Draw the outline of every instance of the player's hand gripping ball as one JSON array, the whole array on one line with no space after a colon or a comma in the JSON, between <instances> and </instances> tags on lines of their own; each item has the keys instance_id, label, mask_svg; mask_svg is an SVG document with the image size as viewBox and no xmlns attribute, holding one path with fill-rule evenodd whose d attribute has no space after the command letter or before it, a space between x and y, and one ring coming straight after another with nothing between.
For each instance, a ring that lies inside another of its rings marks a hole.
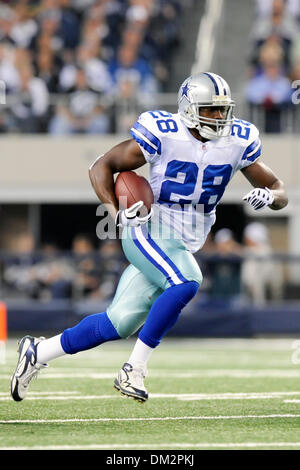
<instances>
[{"instance_id":1,"label":"player's hand gripping ball","mask_svg":"<svg viewBox=\"0 0 300 470\"><path fill-rule=\"evenodd\" d=\"M152 205L154 201L153 193L150 185L146 179L132 171L127 171L119 174L115 182L115 194L121 208L118 212L116 218L116 225L122 227L127 225L132 226L138 226L147 223L150 219L153 212Z\"/></svg>"},{"instance_id":2,"label":"player's hand gripping ball","mask_svg":"<svg viewBox=\"0 0 300 470\"><path fill-rule=\"evenodd\" d=\"M147 223L150 219L152 215L152 207L149 213L144 216L140 216L140 210L144 205L143 201L139 201L126 209L118 211L115 222L118 227L131 226L138 226Z\"/></svg>"}]
</instances>

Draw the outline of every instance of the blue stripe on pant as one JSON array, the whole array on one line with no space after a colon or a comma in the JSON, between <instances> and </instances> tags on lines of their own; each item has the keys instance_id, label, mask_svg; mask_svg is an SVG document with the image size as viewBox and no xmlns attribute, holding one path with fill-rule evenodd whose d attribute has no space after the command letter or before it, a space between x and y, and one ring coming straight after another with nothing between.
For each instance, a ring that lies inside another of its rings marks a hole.
<instances>
[{"instance_id":1,"label":"blue stripe on pant","mask_svg":"<svg viewBox=\"0 0 300 470\"><path fill-rule=\"evenodd\" d=\"M156 242L152 239L150 234L147 229L146 225L138 227L132 227L131 232L132 240L139 250L146 258L151 263L165 276L171 286L186 282L187 280L180 271L179 269L166 253L160 248Z\"/></svg>"}]
</instances>

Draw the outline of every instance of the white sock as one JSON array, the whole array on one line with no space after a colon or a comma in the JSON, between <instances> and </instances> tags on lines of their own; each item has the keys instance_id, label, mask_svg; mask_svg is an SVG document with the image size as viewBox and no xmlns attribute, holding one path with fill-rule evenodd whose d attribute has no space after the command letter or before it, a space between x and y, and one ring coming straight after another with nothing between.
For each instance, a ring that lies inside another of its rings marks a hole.
<instances>
[{"instance_id":1,"label":"white sock","mask_svg":"<svg viewBox=\"0 0 300 470\"><path fill-rule=\"evenodd\" d=\"M146 364L150 357L154 349L150 347L144 343L139 339L138 338L132 352L128 361L130 364L137 363L137 362L142 363L146 366Z\"/></svg>"},{"instance_id":2,"label":"white sock","mask_svg":"<svg viewBox=\"0 0 300 470\"><path fill-rule=\"evenodd\" d=\"M53 359L60 357L66 354L61 345L60 338L61 338L61 334L58 335L44 340L43 340L38 344L37 349L37 362L43 364L47 363Z\"/></svg>"}]
</instances>

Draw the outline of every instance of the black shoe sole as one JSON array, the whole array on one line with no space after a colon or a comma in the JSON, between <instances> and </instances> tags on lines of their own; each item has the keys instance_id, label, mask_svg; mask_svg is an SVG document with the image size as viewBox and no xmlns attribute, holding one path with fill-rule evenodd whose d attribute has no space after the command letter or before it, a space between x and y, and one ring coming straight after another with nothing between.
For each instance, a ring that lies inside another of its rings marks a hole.
<instances>
[{"instance_id":1,"label":"black shoe sole","mask_svg":"<svg viewBox=\"0 0 300 470\"><path fill-rule=\"evenodd\" d=\"M143 397L130 392L126 391L120 387L120 385L117 379L115 379L114 384L114 388L124 396L130 398L131 398L140 403L145 403L148 399L148 397Z\"/></svg>"},{"instance_id":2,"label":"black shoe sole","mask_svg":"<svg viewBox=\"0 0 300 470\"><path fill-rule=\"evenodd\" d=\"M19 402L23 400L23 398L21 398L17 392L18 383L18 379L16 379L16 382L14 388L12 388L12 383L18 367L18 365L20 361L21 350L26 339L32 339L34 338L29 335L24 336L26 337L21 338L18 342L18 347L17 351L19 354L16 370L11 380L11 395L14 401L15 401Z\"/></svg>"},{"instance_id":3,"label":"black shoe sole","mask_svg":"<svg viewBox=\"0 0 300 470\"><path fill-rule=\"evenodd\" d=\"M20 397L17 392L18 381L16 378L16 383L14 389L12 390L11 388L11 395L14 401L15 401L19 402L23 400L24 399Z\"/></svg>"}]
</instances>

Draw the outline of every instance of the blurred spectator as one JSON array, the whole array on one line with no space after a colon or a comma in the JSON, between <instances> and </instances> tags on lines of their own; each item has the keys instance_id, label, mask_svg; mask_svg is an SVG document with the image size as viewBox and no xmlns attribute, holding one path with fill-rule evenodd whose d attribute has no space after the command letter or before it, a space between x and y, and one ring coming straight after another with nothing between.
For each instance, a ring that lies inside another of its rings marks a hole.
<instances>
[{"instance_id":1,"label":"blurred spectator","mask_svg":"<svg viewBox=\"0 0 300 470\"><path fill-rule=\"evenodd\" d=\"M291 71L291 81L298 80L300 80L300 59L299 62L296 63Z\"/></svg>"},{"instance_id":2,"label":"blurred spectator","mask_svg":"<svg viewBox=\"0 0 300 470\"><path fill-rule=\"evenodd\" d=\"M260 59L259 63L261 68L261 73L249 80L246 90L246 98L253 111L258 111L263 113L264 119L264 124L261 128L266 132L280 132L282 129L281 119L283 110L287 108L291 103L291 87L289 79L283 74L282 52L280 47L276 48L267 44L260 50ZM257 121L257 119L252 120Z\"/></svg>"},{"instance_id":3,"label":"blurred spectator","mask_svg":"<svg viewBox=\"0 0 300 470\"><path fill-rule=\"evenodd\" d=\"M17 65L20 82L19 86L16 90L18 96L18 100L16 104L12 104L10 111L9 127L11 130L15 130L26 133L39 132L43 131L43 127L48 119L49 103L49 94L46 86L42 79L34 76L33 69L30 64L23 61Z\"/></svg>"},{"instance_id":4,"label":"blurred spectator","mask_svg":"<svg viewBox=\"0 0 300 470\"><path fill-rule=\"evenodd\" d=\"M99 285L99 289L93 294L98 298L104 301L112 299L115 293L121 274L128 263L123 254L119 240L113 240L107 239L101 243L99 251L100 259L101 273Z\"/></svg>"},{"instance_id":5,"label":"blurred spectator","mask_svg":"<svg viewBox=\"0 0 300 470\"><path fill-rule=\"evenodd\" d=\"M9 42L5 41L0 44L0 79L4 81L6 85L6 89L8 93L17 92L20 88L21 83L19 69L24 66L30 66L31 59L31 55L29 51L25 49L13 47Z\"/></svg>"},{"instance_id":6,"label":"blurred spectator","mask_svg":"<svg viewBox=\"0 0 300 470\"><path fill-rule=\"evenodd\" d=\"M120 1L106 1L96 2L91 8L87 10L82 23L81 43L93 43L101 47L103 57L107 60L111 58L114 54L121 41L121 32L125 21L124 16L124 9L122 6Z\"/></svg>"},{"instance_id":7,"label":"blurred spectator","mask_svg":"<svg viewBox=\"0 0 300 470\"><path fill-rule=\"evenodd\" d=\"M109 118L105 113L104 109L99 103L98 94L88 86L87 79L84 70L78 67L76 73L76 80L74 89L69 96L69 106L62 105L57 107L55 115L50 123L49 132L54 135L63 135L75 133L101 134L109 132Z\"/></svg>"},{"instance_id":8,"label":"blurred spectator","mask_svg":"<svg viewBox=\"0 0 300 470\"><path fill-rule=\"evenodd\" d=\"M267 297L271 293L272 298L280 298L282 287L282 271L281 266L277 263L272 261L272 249L270 244L268 230L262 223L254 222L246 226L244 232L243 236L244 254L246 257L242 267L242 281L248 296L255 304L265 304Z\"/></svg>"},{"instance_id":9,"label":"blurred spectator","mask_svg":"<svg viewBox=\"0 0 300 470\"><path fill-rule=\"evenodd\" d=\"M250 70L251 76L255 76L261 74L263 70L261 62L262 58L268 54L274 56L276 56L281 65L282 69L282 73L287 76L289 71L290 65L290 46L285 43L279 35L272 34L258 45L254 49L251 60L251 66Z\"/></svg>"},{"instance_id":10,"label":"blurred spectator","mask_svg":"<svg viewBox=\"0 0 300 470\"><path fill-rule=\"evenodd\" d=\"M229 229L228 228L224 228L216 232L214 239L216 251L220 254L222 255L231 254L235 253L238 254L241 252L241 248L234 238L233 232Z\"/></svg>"},{"instance_id":11,"label":"blurred spectator","mask_svg":"<svg viewBox=\"0 0 300 470\"><path fill-rule=\"evenodd\" d=\"M0 5L0 40L1 42L6 41L12 43L10 44L15 44L13 38L11 37L12 29L15 23L16 19L16 15L12 8L10 6L1 4L3 5Z\"/></svg>"},{"instance_id":12,"label":"blurred spectator","mask_svg":"<svg viewBox=\"0 0 300 470\"><path fill-rule=\"evenodd\" d=\"M95 3L95 0L72 0L71 4L74 9L77 13L82 14Z\"/></svg>"},{"instance_id":13,"label":"blurred spectator","mask_svg":"<svg viewBox=\"0 0 300 470\"><path fill-rule=\"evenodd\" d=\"M36 60L36 76L44 82L48 89L49 93L58 93L58 65L56 62L55 56L51 50L41 50L38 54Z\"/></svg>"},{"instance_id":14,"label":"blurred spectator","mask_svg":"<svg viewBox=\"0 0 300 470\"><path fill-rule=\"evenodd\" d=\"M28 7L26 3L16 2L13 13L14 19L12 27L10 31L10 37L14 44L18 47L22 48L26 48L31 47L32 40L36 35L38 31L38 25L35 19L30 16Z\"/></svg>"},{"instance_id":15,"label":"blurred spectator","mask_svg":"<svg viewBox=\"0 0 300 470\"><path fill-rule=\"evenodd\" d=\"M272 10L273 0L255 0L255 10L256 20L266 16L270 15Z\"/></svg>"},{"instance_id":16,"label":"blurred spectator","mask_svg":"<svg viewBox=\"0 0 300 470\"><path fill-rule=\"evenodd\" d=\"M40 300L45 301L61 299L70 299L72 295L72 284L74 276L74 269L72 263L67 257L60 254L56 245L52 243L47 243L43 245L40 253L41 257L40 261L34 266L32 273L39 285L38 294Z\"/></svg>"},{"instance_id":17,"label":"blurred spectator","mask_svg":"<svg viewBox=\"0 0 300 470\"><path fill-rule=\"evenodd\" d=\"M263 15L257 18L254 24L252 35L255 41L263 41L269 37L274 34L289 42L293 40L297 32L298 27L296 18L292 15L290 10L287 7L285 0L273 0L271 10L268 14Z\"/></svg>"},{"instance_id":18,"label":"blurred spectator","mask_svg":"<svg viewBox=\"0 0 300 470\"><path fill-rule=\"evenodd\" d=\"M112 93L116 99L116 131L121 133L126 132L132 126L138 115L138 97L142 97L143 106L154 106L155 102L153 94L158 91L158 86L157 81L149 64L144 60L139 58L137 50L124 43L119 49L117 58L110 62L109 67L113 83Z\"/></svg>"},{"instance_id":19,"label":"blurred spectator","mask_svg":"<svg viewBox=\"0 0 300 470\"><path fill-rule=\"evenodd\" d=\"M210 256L207 264L209 275L211 279L211 284L209 292L212 299L217 300L227 299L234 300L240 296L241 292L241 276L240 278L242 260L241 255L241 248L234 238L233 232L229 228L224 228L216 232L214 239L215 249L214 253Z\"/></svg>"},{"instance_id":20,"label":"blurred spectator","mask_svg":"<svg viewBox=\"0 0 300 470\"><path fill-rule=\"evenodd\" d=\"M129 2L129 6L126 13L126 20L133 25L134 24L138 24L142 27L145 27L149 19L150 14L152 5L152 1L142 0L132 0Z\"/></svg>"},{"instance_id":21,"label":"blurred spectator","mask_svg":"<svg viewBox=\"0 0 300 470\"><path fill-rule=\"evenodd\" d=\"M93 43L92 44L86 43L88 44L81 44L77 50L76 59L77 66L81 67L85 72L88 85L92 90L102 93L110 91L112 86L111 78L107 66L104 61L100 60L97 56L99 52ZM59 85L61 90L65 92L70 91L75 85L77 72L77 68L75 62L71 62L65 65L62 69L59 76Z\"/></svg>"},{"instance_id":22,"label":"blurred spectator","mask_svg":"<svg viewBox=\"0 0 300 470\"><path fill-rule=\"evenodd\" d=\"M298 23L294 15L292 15L287 3L285 0L273 0L270 4L270 12L260 16L255 20L252 35L253 47L251 59L251 62L254 69L253 74L259 74L261 71L260 57L261 49L269 45L269 48L277 50L281 47L281 71L283 75L288 76L291 63L291 49L298 34Z\"/></svg>"},{"instance_id":23,"label":"blurred spectator","mask_svg":"<svg viewBox=\"0 0 300 470\"><path fill-rule=\"evenodd\" d=\"M42 11L39 18L39 23L40 27L37 35L34 40L33 46L34 50L38 50L40 48L45 48L46 46L52 50L50 51L57 53L61 53L64 45L63 40L60 33L59 25L60 19L58 10L50 10L48 11Z\"/></svg>"},{"instance_id":24,"label":"blurred spectator","mask_svg":"<svg viewBox=\"0 0 300 470\"><path fill-rule=\"evenodd\" d=\"M33 235L29 232L25 232L15 236L14 249L14 253L12 253L4 263L3 274L3 281L7 296L11 295L15 298L21 297L34 298L38 298L39 290L39 284L34 274L34 266L39 262L40 258L35 253L35 245Z\"/></svg>"},{"instance_id":25,"label":"blurred spectator","mask_svg":"<svg viewBox=\"0 0 300 470\"><path fill-rule=\"evenodd\" d=\"M77 47L79 43L80 39L80 23L77 16L74 12L72 8L71 0L58 0L57 7L59 8L60 20L60 33L63 40L63 47L67 49L72 49Z\"/></svg>"},{"instance_id":26,"label":"blurred spectator","mask_svg":"<svg viewBox=\"0 0 300 470\"><path fill-rule=\"evenodd\" d=\"M109 65L109 68L115 89L115 94L127 98L134 95L136 91L143 94L150 95L153 93L158 91L158 85L151 66L144 60L139 57L139 51L128 44L124 44L119 48L117 58L111 61Z\"/></svg>"},{"instance_id":27,"label":"blurred spectator","mask_svg":"<svg viewBox=\"0 0 300 470\"><path fill-rule=\"evenodd\" d=\"M123 254L119 240L112 240L108 239L102 242L98 251L94 251L94 245L89 236L84 234L80 234L75 237L72 248L74 265L73 294L73 298L79 300L91 300L107 302L113 297L122 272L128 263Z\"/></svg>"},{"instance_id":28,"label":"blurred spectator","mask_svg":"<svg viewBox=\"0 0 300 470\"><path fill-rule=\"evenodd\" d=\"M299 62L300 64L300 29L299 32L297 36L295 38L292 44L290 54L290 59L291 67L294 68Z\"/></svg>"},{"instance_id":29,"label":"blurred spectator","mask_svg":"<svg viewBox=\"0 0 300 470\"><path fill-rule=\"evenodd\" d=\"M59 51L63 49L73 49L79 44L80 36L80 24L76 15L70 8L70 0L44 0L42 3L40 12L38 16L38 20L40 25L40 31L38 37L45 36L51 38L51 46L52 50Z\"/></svg>"},{"instance_id":30,"label":"blurred spectator","mask_svg":"<svg viewBox=\"0 0 300 470\"><path fill-rule=\"evenodd\" d=\"M93 296L94 292L99 288L100 278L102 270L101 264L99 261L99 256L96 255L93 243L90 237L84 234L78 234L74 239L72 245L74 276L72 288L73 294L72 293L73 299L81 299Z\"/></svg>"},{"instance_id":31,"label":"blurred spectator","mask_svg":"<svg viewBox=\"0 0 300 470\"><path fill-rule=\"evenodd\" d=\"M72 242L72 251L75 256L75 257L79 258L89 256L94 250L94 246L91 237L87 234L79 234L74 237L74 238Z\"/></svg>"},{"instance_id":32,"label":"blurred spectator","mask_svg":"<svg viewBox=\"0 0 300 470\"><path fill-rule=\"evenodd\" d=\"M272 13L273 6L274 0L256 0L255 3L256 3L255 7L257 18L267 17L271 15ZM300 0L285 0L285 11L289 13L293 17L298 19L300 16Z\"/></svg>"},{"instance_id":33,"label":"blurred spectator","mask_svg":"<svg viewBox=\"0 0 300 470\"><path fill-rule=\"evenodd\" d=\"M182 5L177 0L169 1L162 0L155 3L151 17L149 26L145 34L145 40L141 50L143 57L151 62L155 71L156 76L162 87L166 86L171 70L174 54L181 41L180 26L180 15L182 11Z\"/></svg>"}]
</instances>

